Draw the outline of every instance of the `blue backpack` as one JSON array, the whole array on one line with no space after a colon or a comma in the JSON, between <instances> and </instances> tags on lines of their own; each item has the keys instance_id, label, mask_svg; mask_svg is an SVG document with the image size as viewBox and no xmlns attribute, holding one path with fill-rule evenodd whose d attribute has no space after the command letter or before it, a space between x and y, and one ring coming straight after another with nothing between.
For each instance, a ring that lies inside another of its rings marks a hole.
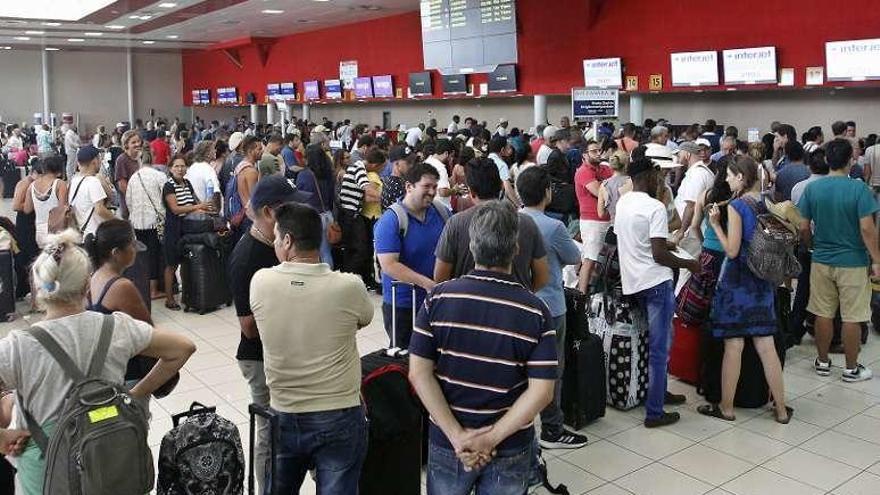
<instances>
[{"instance_id":1,"label":"blue backpack","mask_svg":"<svg viewBox=\"0 0 880 495\"><path fill-rule=\"evenodd\" d=\"M232 173L226 185L225 192L226 217L233 228L239 228L245 217L245 209L238 191L237 174Z\"/></svg>"}]
</instances>

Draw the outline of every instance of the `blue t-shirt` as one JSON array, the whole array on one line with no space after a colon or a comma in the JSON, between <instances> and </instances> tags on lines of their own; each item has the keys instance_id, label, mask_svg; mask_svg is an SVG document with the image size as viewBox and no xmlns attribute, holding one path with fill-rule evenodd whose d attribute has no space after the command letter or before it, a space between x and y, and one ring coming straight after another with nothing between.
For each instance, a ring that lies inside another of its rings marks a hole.
<instances>
[{"instance_id":1,"label":"blue t-shirt","mask_svg":"<svg viewBox=\"0 0 880 495\"><path fill-rule=\"evenodd\" d=\"M290 167L296 165L300 165L297 161L295 153L293 149L288 146L284 146L281 151L281 155L286 167Z\"/></svg>"},{"instance_id":2,"label":"blue t-shirt","mask_svg":"<svg viewBox=\"0 0 880 495\"><path fill-rule=\"evenodd\" d=\"M776 191L781 195L780 201L786 201L791 200L791 193L794 185L810 177L811 173L808 167L801 163L789 163L780 170L777 175L775 186Z\"/></svg>"},{"instance_id":3,"label":"blue t-shirt","mask_svg":"<svg viewBox=\"0 0 880 495\"><path fill-rule=\"evenodd\" d=\"M550 281L535 293L540 298L547 304L554 318L565 315L566 310L562 269L566 265L575 265L581 261L581 252L562 222L548 216L542 211L526 208L521 211L530 216L535 222L541 233L546 250Z\"/></svg>"},{"instance_id":4,"label":"blue t-shirt","mask_svg":"<svg viewBox=\"0 0 880 495\"><path fill-rule=\"evenodd\" d=\"M835 267L869 267L869 256L861 235L860 219L869 216L878 211L878 205L869 188L864 182L843 176L828 176L811 183L807 186L797 206L804 218L814 222L812 261Z\"/></svg>"},{"instance_id":5,"label":"blue t-shirt","mask_svg":"<svg viewBox=\"0 0 880 495\"><path fill-rule=\"evenodd\" d=\"M423 222L407 211L409 222L406 237L402 240L397 215L390 209L385 211L374 227L375 254L399 253L399 261L412 270L429 278L433 278L435 259L435 249L445 224L444 220L433 205L428 208ZM412 308L412 292L409 287L399 286L396 301L398 308ZM384 272L382 276L383 292L383 303L392 304L392 279ZM424 289L416 287L416 304L421 305L425 295Z\"/></svg>"},{"instance_id":6,"label":"blue t-shirt","mask_svg":"<svg viewBox=\"0 0 880 495\"><path fill-rule=\"evenodd\" d=\"M467 428L478 428L496 423L527 389L529 379L554 380L558 378L558 364L556 350L556 337L548 307L541 300L518 283L512 275L488 271L473 270L466 276L436 285L418 315L408 350L413 354L435 362L435 376L454 416L461 425ZM500 450L521 448L533 441L534 431L531 424L502 441L496 448ZM430 428L430 442L450 449L448 439L432 422Z\"/></svg>"}]
</instances>

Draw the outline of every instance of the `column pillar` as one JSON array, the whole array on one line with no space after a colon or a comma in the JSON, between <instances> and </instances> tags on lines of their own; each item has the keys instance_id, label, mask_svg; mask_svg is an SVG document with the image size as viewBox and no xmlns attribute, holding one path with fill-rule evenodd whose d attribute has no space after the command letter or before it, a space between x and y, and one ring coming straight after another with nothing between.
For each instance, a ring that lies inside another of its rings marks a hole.
<instances>
[{"instance_id":1,"label":"column pillar","mask_svg":"<svg viewBox=\"0 0 880 495\"><path fill-rule=\"evenodd\" d=\"M644 102L643 95L638 93L631 93L629 99L629 121L639 126L644 120L644 108L643 110Z\"/></svg>"},{"instance_id":2,"label":"column pillar","mask_svg":"<svg viewBox=\"0 0 880 495\"><path fill-rule=\"evenodd\" d=\"M547 99L546 95L534 95L534 119L533 123L535 127L542 125L547 123Z\"/></svg>"},{"instance_id":3,"label":"column pillar","mask_svg":"<svg viewBox=\"0 0 880 495\"><path fill-rule=\"evenodd\" d=\"M270 101L266 107L267 123L274 126L277 122L276 121L276 107L275 102Z\"/></svg>"},{"instance_id":4,"label":"column pillar","mask_svg":"<svg viewBox=\"0 0 880 495\"><path fill-rule=\"evenodd\" d=\"M310 104L308 103L303 103L302 106L302 112L303 116L302 118L307 121L311 120L310 119Z\"/></svg>"},{"instance_id":5,"label":"column pillar","mask_svg":"<svg viewBox=\"0 0 880 495\"><path fill-rule=\"evenodd\" d=\"M42 86L42 106L43 122L51 127L54 127L50 117L49 86L49 52L43 49L41 52Z\"/></svg>"},{"instance_id":6,"label":"column pillar","mask_svg":"<svg viewBox=\"0 0 880 495\"><path fill-rule=\"evenodd\" d=\"M133 72L133 57L130 47L126 53L127 77L127 91L128 113L128 119L131 127L134 128L135 115L134 104Z\"/></svg>"},{"instance_id":7,"label":"column pillar","mask_svg":"<svg viewBox=\"0 0 880 495\"><path fill-rule=\"evenodd\" d=\"M250 122L255 123L253 124L258 124L259 110L259 105L257 104L250 104Z\"/></svg>"}]
</instances>

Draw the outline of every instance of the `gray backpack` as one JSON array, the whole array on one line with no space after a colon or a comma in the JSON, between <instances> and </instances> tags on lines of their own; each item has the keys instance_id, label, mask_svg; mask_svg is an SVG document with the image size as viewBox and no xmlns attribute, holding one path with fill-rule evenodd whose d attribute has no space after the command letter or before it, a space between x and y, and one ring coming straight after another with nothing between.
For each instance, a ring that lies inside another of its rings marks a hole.
<instances>
[{"instance_id":1,"label":"gray backpack","mask_svg":"<svg viewBox=\"0 0 880 495\"><path fill-rule=\"evenodd\" d=\"M400 237L405 238L408 231L408 215L405 207L400 202L396 202L388 207L395 213L398 221ZM433 206L440 216L444 224L446 223L451 215L451 213L443 203L436 199L433 201Z\"/></svg>"},{"instance_id":2,"label":"gray backpack","mask_svg":"<svg viewBox=\"0 0 880 495\"><path fill-rule=\"evenodd\" d=\"M113 333L114 319L112 315L105 315L102 325L100 339L89 366L88 374L84 375L55 339L39 326L33 326L28 331L57 362L73 385L67 396L53 435L49 438L25 407L23 397L19 397L31 436L42 452L45 463L43 495L142 495L153 490L154 472L152 457L147 441L147 411L143 405L128 395L122 385L105 380L101 376Z\"/></svg>"}]
</instances>

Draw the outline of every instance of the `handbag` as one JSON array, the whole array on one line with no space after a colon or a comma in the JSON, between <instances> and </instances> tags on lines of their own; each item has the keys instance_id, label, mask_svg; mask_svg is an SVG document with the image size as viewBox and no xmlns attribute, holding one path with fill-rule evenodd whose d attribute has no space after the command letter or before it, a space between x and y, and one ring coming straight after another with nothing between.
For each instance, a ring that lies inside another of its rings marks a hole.
<instances>
[{"instance_id":1,"label":"handbag","mask_svg":"<svg viewBox=\"0 0 880 495\"><path fill-rule=\"evenodd\" d=\"M75 189L73 195L69 200L67 204L57 206L51 209L48 216L48 232L54 234L60 233L69 228L77 229L82 233L88 224L94 212L94 207L90 212L82 228L78 226L75 212L72 207L72 203L74 202L80 188L85 180L84 176Z\"/></svg>"},{"instance_id":2,"label":"handbag","mask_svg":"<svg viewBox=\"0 0 880 495\"><path fill-rule=\"evenodd\" d=\"M551 201L546 210L552 212L566 214L576 211L578 203L576 197L575 186L571 183L556 181L551 181L551 190L552 194Z\"/></svg>"},{"instance_id":3,"label":"handbag","mask_svg":"<svg viewBox=\"0 0 880 495\"><path fill-rule=\"evenodd\" d=\"M165 225L165 216L160 213L157 208L155 204L151 198L146 188L141 174L137 173L140 182L148 199L156 215L156 220L155 229L157 233L160 243L164 239Z\"/></svg>"},{"instance_id":4,"label":"handbag","mask_svg":"<svg viewBox=\"0 0 880 495\"><path fill-rule=\"evenodd\" d=\"M702 269L699 273L691 275L676 297L676 313L683 322L689 325L701 325L709 318L709 311L717 279L715 275L715 268L719 261L713 254L703 251L698 258Z\"/></svg>"},{"instance_id":5,"label":"handbag","mask_svg":"<svg viewBox=\"0 0 880 495\"><path fill-rule=\"evenodd\" d=\"M314 172L310 170L321 206L325 210L321 212L322 224L327 225L326 237L327 241L330 245L335 245L341 242L342 238L342 229L339 223L336 222L333 216L333 211L326 209L326 205L323 199L321 189Z\"/></svg>"}]
</instances>

